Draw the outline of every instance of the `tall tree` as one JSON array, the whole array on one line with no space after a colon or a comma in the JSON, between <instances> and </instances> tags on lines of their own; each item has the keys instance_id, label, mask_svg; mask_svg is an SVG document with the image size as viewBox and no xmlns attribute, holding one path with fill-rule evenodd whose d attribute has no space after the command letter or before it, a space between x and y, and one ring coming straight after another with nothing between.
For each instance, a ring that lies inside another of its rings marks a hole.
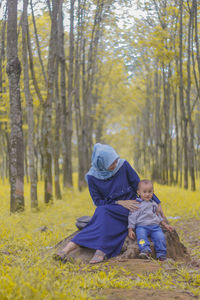
<instances>
[{"instance_id":1,"label":"tall tree","mask_svg":"<svg viewBox=\"0 0 200 300\"><path fill-rule=\"evenodd\" d=\"M45 199L45 203L49 203L52 199L53 194L52 189L52 148L51 150L52 142L52 135L51 131L52 123L51 125L52 117L52 104L54 93L55 66L56 53L57 35L57 19L58 15L59 1L53 0L52 3L51 31L50 38L49 46L48 65L48 72L47 70L48 78L48 82L47 97L44 103L44 113L43 120L44 118L43 135L43 140L44 144L43 148L44 152L43 154L44 162L44 178L45 184L44 189Z\"/></svg>"},{"instance_id":2,"label":"tall tree","mask_svg":"<svg viewBox=\"0 0 200 300\"><path fill-rule=\"evenodd\" d=\"M194 190L196 189L195 180L195 174L194 159L195 155L194 146L194 126L192 118L191 99L190 100L191 92L191 51L192 31L194 13L192 5L191 9L188 3L189 16L188 31L188 39L187 60L187 90L186 105L189 124L189 129L190 135L189 133L188 150L188 162L190 174L191 182L191 189Z\"/></svg>"},{"instance_id":3,"label":"tall tree","mask_svg":"<svg viewBox=\"0 0 200 300\"><path fill-rule=\"evenodd\" d=\"M188 189L188 161L187 140L187 122L185 108L184 99L183 78L183 0L180 0L179 5L179 79L179 99L180 103L181 119L182 142L183 151L184 159L184 188Z\"/></svg>"},{"instance_id":4,"label":"tall tree","mask_svg":"<svg viewBox=\"0 0 200 300\"><path fill-rule=\"evenodd\" d=\"M75 93L74 98L75 106L75 110L76 132L77 139L78 153L78 186L80 191L86 184L85 183L84 177L85 173L84 164L84 157L82 151L82 117L80 100L81 96L80 85L81 87L81 78L80 74L81 66L81 52L83 44L84 37L83 36L84 25L85 19L84 21L85 0L82 4L81 1L82 0L78 0L77 20L77 33L75 45L75 76L74 85Z\"/></svg>"},{"instance_id":5,"label":"tall tree","mask_svg":"<svg viewBox=\"0 0 200 300\"><path fill-rule=\"evenodd\" d=\"M67 118L66 97L66 64L65 53L64 42L65 44L64 35L64 26L63 21L64 23L63 8L63 0L60 0L58 19L58 47L57 52L59 64L60 78L60 86L61 108L61 118L60 122L61 130L62 155L63 159L63 186L65 187L67 184L67 158L66 160L67 154L68 143L67 134Z\"/></svg>"},{"instance_id":6,"label":"tall tree","mask_svg":"<svg viewBox=\"0 0 200 300\"><path fill-rule=\"evenodd\" d=\"M60 179L59 159L60 149L59 144L60 146L60 121L61 109L59 89L58 74L59 67L58 69L59 62L58 57L57 55L56 59L55 78L55 92L54 101L56 114L55 118L54 131L54 143L53 147L54 157L54 172L55 176L54 177L55 195L57 199L61 199L62 198L61 194L60 183L59 177Z\"/></svg>"},{"instance_id":7,"label":"tall tree","mask_svg":"<svg viewBox=\"0 0 200 300\"><path fill-rule=\"evenodd\" d=\"M10 201L10 211L13 212L19 211L24 209L24 147L23 142L22 119L22 115L20 95L20 85L19 83L21 71L21 65L18 56L18 47L17 20L17 7L18 1L14 0L7 1L8 11L7 36L7 67L6 69L9 81L10 107L11 132L10 137L10 182L11 186Z\"/></svg>"},{"instance_id":8,"label":"tall tree","mask_svg":"<svg viewBox=\"0 0 200 300\"><path fill-rule=\"evenodd\" d=\"M28 153L29 169L31 188L31 194L30 192L31 200L31 208L37 208L38 206L37 193L37 184L36 171L35 164L34 141L34 125L33 106L33 102L32 97L30 92L29 81L29 77L27 47L27 35L28 21L27 14L28 0L24 0L23 3L23 10L22 33L22 51L24 79L24 92L26 100L27 115L28 129Z\"/></svg>"},{"instance_id":9,"label":"tall tree","mask_svg":"<svg viewBox=\"0 0 200 300\"><path fill-rule=\"evenodd\" d=\"M70 0L70 30L69 51L69 63L68 84L68 95L67 116L67 143L66 156L64 159L64 175L63 173L64 186L72 187L73 183L72 178L72 131L73 133L72 124L72 102L74 91L73 83L74 73L74 6L75 0Z\"/></svg>"}]
</instances>

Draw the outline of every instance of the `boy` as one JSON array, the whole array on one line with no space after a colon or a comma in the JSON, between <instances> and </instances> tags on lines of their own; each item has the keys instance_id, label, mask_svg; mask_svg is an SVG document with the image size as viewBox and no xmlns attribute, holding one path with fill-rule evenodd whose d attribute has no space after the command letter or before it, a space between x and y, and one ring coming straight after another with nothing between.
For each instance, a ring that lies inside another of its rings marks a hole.
<instances>
[{"instance_id":1,"label":"boy","mask_svg":"<svg viewBox=\"0 0 200 300\"><path fill-rule=\"evenodd\" d=\"M168 231L173 231L173 227L167 224L160 215L157 214L158 206L152 199L153 193L153 185L151 181L147 180L141 180L138 185L137 192L140 197L136 199L139 203L139 209L129 213L128 222L128 234L131 239L135 239L135 234L133 230L136 229L137 242L139 247L140 252L139 257L145 259L149 258L151 253L150 243L147 236L150 236L154 244L157 259L161 261L166 260L166 253L167 255L166 246L166 242L164 234L160 226L158 225L163 225Z\"/></svg>"}]
</instances>

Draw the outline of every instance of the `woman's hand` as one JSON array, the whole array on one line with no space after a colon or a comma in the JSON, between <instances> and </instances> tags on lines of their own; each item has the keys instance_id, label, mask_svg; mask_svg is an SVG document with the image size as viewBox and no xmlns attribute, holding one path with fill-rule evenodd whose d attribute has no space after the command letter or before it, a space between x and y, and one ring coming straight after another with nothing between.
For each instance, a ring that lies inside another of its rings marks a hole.
<instances>
[{"instance_id":1,"label":"woman's hand","mask_svg":"<svg viewBox=\"0 0 200 300\"><path fill-rule=\"evenodd\" d=\"M121 205L126 208L130 210L132 212L138 209L139 209L138 204L139 203L135 200L119 200L118 199L117 204Z\"/></svg>"}]
</instances>

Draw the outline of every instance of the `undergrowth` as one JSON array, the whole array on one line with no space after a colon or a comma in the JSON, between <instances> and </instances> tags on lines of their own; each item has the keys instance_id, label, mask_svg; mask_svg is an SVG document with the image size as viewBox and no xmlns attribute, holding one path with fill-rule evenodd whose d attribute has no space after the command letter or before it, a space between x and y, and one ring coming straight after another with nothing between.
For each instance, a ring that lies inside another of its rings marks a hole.
<instances>
[{"instance_id":1,"label":"undergrowth","mask_svg":"<svg viewBox=\"0 0 200 300\"><path fill-rule=\"evenodd\" d=\"M183 265L180 266L174 262L173 267L175 271L172 273L166 271L160 266L159 271L145 275L137 274L132 274L131 272L119 267L111 267L108 262L103 265L98 265L92 266L79 263L69 263L63 264L52 259L52 252L48 252L55 244L76 230L75 223L76 218L85 215L92 215L95 208L87 190L80 193L77 189L65 191L62 200L58 200L54 199L54 203L46 206L43 202L43 183L38 184L39 211L33 213L30 208L29 189L29 184L25 185L25 194L26 208L23 213L10 215L9 208L9 184L5 182L1 183L0 194L1 203L0 212L0 299L27 299L90 299L94 298L92 291L97 291L101 289L112 288L130 289L134 287L157 289L177 289L187 291L196 297L200 296L200 274L194 270L192 271ZM162 186L155 183L155 193L161 199L164 212L174 226L179 220L200 219L200 191L193 192L174 187ZM200 257L200 248L196 247L193 251L196 255Z\"/></svg>"}]
</instances>

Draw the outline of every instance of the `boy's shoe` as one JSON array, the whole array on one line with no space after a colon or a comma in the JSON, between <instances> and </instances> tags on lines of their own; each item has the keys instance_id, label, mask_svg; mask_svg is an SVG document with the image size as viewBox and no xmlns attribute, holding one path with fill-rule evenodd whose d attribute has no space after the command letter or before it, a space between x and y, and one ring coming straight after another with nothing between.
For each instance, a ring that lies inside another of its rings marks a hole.
<instances>
[{"instance_id":1,"label":"boy's shoe","mask_svg":"<svg viewBox=\"0 0 200 300\"><path fill-rule=\"evenodd\" d=\"M160 261L165 261L166 259L166 257L164 256L162 256L157 259Z\"/></svg>"},{"instance_id":2,"label":"boy's shoe","mask_svg":"<svg viewBox=\"0 0 200 300\"><path fill-rule=\"evenodd\" d=\"M139 258L144 259L150 259L151 257L151 253L149 252L143 252L139 253Z\"/></svg>"}]
</instances>

